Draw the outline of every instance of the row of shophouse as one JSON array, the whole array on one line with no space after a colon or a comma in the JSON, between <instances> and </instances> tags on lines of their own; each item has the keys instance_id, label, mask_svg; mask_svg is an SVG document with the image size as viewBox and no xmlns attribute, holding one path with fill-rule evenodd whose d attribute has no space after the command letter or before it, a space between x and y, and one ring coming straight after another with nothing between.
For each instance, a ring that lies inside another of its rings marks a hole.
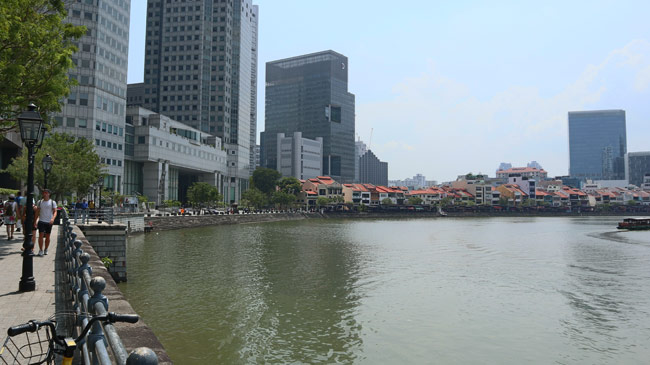
<instances>
[{"instance_id":1,"label":"row of shophouse","mask_svg":"<svg viewBox=\"0 0 650 365\"><path fill-rule=\"evenodd\" d=\"M410 197L420 198L421 205L434 206L443 203L455 205L506 206L518 206L527 205L561 207L593 207L603 204L636 204L650 205L650 189L630 187L608 187L602 188L595 186L583 190L564 185L560 180L544 180L538 181L532 177L517 175L492 179L482 176L461 177L456 181L446 185L410 191L407 187L391 186L377 186L370 184L340 184L330 177L322 176L301 181L303 188L297 199L298 203L308 206L315 206L318 198L323 197L334 201L356 205L377 206L390 203L392 205L407 205Z\"/></svg>"}]
</instances>

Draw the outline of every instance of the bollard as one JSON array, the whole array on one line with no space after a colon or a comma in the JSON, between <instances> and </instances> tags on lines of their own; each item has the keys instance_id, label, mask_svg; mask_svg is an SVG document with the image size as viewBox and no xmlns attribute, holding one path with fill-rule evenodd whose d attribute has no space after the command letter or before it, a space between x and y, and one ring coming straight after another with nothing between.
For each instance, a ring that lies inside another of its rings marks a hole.
<instances>
[{"instance_id":1,"label":"bollard","mask_svg":"<svg viewBox=\"0 0 650 365\"><path fill-rule=\"evenodd\" d=\"M157 365L158 361L157 357L154 351L146 347L140 347L133 350L129 355L126 362L127 365Z\"/></svg>"},{"instance_id":2,"label":"bollard","mask_svg":"<svg viewBox=\"0 0 650 365\"><path fill-rule=\"evenodd\" d=\"M88 335L88 343L96 361L99 358L108 357L108 353L106 351L106 347L108 344L105 337L100 322L95 322L92 326L90 333ZM90 286L93 291L93 295L88 301L88 308L89 312L95 315L99 314L95 307L95 303L101 303L106 311L108 310L108 300L102 293L106 286L105 278L99 277L93 277L90 282ZM97 350L98 347L103 347L102 351ZM104 361L100 361L101 363L105 363Z\"/></svg>"}]
</instances>

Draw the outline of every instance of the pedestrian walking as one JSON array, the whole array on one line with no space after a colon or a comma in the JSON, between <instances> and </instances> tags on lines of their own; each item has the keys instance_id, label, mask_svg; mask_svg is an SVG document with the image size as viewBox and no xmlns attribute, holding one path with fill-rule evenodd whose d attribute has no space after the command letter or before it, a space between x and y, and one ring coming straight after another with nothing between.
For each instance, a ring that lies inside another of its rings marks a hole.
<instances>
[{"instance_id":1,"label":"pedestrian walking","mask_svg":"<svg viewBox=\"0 0 650 365\"><path fill-rule=\"evenodd\" d=\"M7 232L7 240L12 240L14 232L16 222L17 206L14 194L10 194L9 199L4 203L3 219Z\"/></svg>"},{"instance_id":2,"label":"pedestrian walking","mask_svg":"<svg viewBox=\"0 0 650 365\"><path fill-rule=\"evenodd\" d=\"M76 203L74 207L74 224L77 225L78 218L81 216L82 212L83 206L80 199L77 199Z\"/></svg>"},{"instance_id":3,"label":"pedestrian walking","mask_svg":"<svg viewBox=\"0 0 650 365\"><path fill-rule=\"evenodd\" d=\"M26 197L22 197L22 192L18 191L16 198L17 211L16 212L16 227L15 232L21 232L23 220L22 221L23 212L24 207L25 209L26 201Z\"/></svg>"},{"instance_id":4,"label":"pedestrian walking","mask_svg":"<svg viewBox=\"0 0 650 365\"><path fill-rule=\"evenodd\" d=\"M57 205L50 197L50 191L47 189L43 189L43 199L38 202L37 207L37 212L35 215L37 222L37 226L39 234L38 240L39 250L38 256L47 255L50 242L50 236L53 224L57 214ZM43 243L45 243L45 248L43 251Z\"/></svg>"},{"instance_id":5,"label":"pedestrian walking","mask_svg":"<svg viewBox=\"0 0 650 365\"><path fill-rule=\"evenodd\" d=\"M89 215L88 213L89 209L89 205L85 198L82 201L82 211L81 220L82 224L88 224L89 222Z\"/></svg>"}]
</instances>

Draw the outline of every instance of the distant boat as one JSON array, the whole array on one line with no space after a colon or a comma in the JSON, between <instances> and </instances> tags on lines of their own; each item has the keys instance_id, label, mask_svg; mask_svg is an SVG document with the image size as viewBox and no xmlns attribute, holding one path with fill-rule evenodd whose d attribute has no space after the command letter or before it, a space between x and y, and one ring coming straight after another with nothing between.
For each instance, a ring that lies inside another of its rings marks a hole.
<instances>
[{"instance_id":1,"label":"distant boat","mask_svg":"<svg viewBox=\"0 0 650 365\"><path fill-rule=\"evenodd\" d=\"M637 230L650 230L650 218L627 218L618 224L618 229Z\"/></svg>"},{"instance_id":2,"label":"distant boat","mask_svg":"<svg viewBox=\"0 0 650 365\"><path fill-rule=\"evenodd\" d=\"M438 209L438 214L441 216L448 216L446 215L448 214L443 211L441 206L439 204Z\"/></svg>"}]
</instances>

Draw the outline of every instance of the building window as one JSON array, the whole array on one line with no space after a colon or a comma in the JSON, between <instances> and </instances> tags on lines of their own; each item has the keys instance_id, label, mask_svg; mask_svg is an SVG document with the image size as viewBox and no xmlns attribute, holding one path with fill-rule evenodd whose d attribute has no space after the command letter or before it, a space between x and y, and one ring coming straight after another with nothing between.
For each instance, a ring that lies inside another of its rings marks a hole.
<instances>
[{"instance_id":1,"label":"building window","mask_svg":"<svg viewBox=\"0 0 650 365\"><path fill-rule=\"evenodd\" d=\"M145 142L145 136L138 136L138 144L144 144Z\"/></svg>"},{"instance_id":2,"label":"building window","mask_svg":"<svg viewBox=\"0 0 650 365\"><path fill-rule=\"evenodd\" d=\"M78 127L81 128L87 128L87 120L85 119L79 119L77 120L78 122Z\"/></svg>"}]
</instances>

